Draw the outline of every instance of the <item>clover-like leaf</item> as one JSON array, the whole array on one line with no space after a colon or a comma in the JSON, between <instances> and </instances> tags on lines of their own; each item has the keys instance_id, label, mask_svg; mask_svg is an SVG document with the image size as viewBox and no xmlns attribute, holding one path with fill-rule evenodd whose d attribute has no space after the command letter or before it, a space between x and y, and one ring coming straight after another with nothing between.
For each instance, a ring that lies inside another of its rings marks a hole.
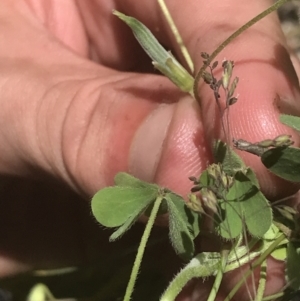
<instances>
[{"instance_id":1,"label":"clover-like leaf","mask_svg":"<svg viewBox=\"0 0 300 301\"><path fill-rule=\"evenodd\" d=\"M118 172L114 178L114 181L116 185L117 186L141 188L148 188L159 189L159 186L155 184L146 182L139 179L125 172Z\"/></svg>"},{"instance_id":2,"label":"clover-like leaf","mask_svg":"<svg viewBox=\"0 0 300 301\"><path fill-rule=\"evenodd\" d=\"M133 212L131 216L129 216L127 220L114 232L113 232L109 238L109 241L114 241L120 238L124 233L128 231L131 227L137 220L142 213L149 207L149 203L145 202L144 205L145 206L138 206L138 207L135 212Z\"/></svg>"},{"instance_id":3,"label":"clover-like leaf","mask_svg":"<svg viewBox=\"0 0 300 301\"><path fill-rule=\"evenodd\" d=\"M122 187L116 186L114 187L108 187L101 190L96 193L92 199L92 210L93 214L99 223L107 227L116 227L120 226L126 222L129 218L133 220L133 214L138 214L144 208L155 200L158 194L158 190L154 188L148 188Z\"/></svg>"},{"instance_id":4,"label":"clover-like leaf","mask_svg":"<svg viewBox=\"0 0 300 301\"><path fill-rule=\"evenodd\" d=\"M216 230L218 234L222 237L226 239L232 239L236 238L240 235L241 235L243 229L243 225L240 207L239 206L236 201L232 202L224 201L220 201L220 209L218 214L216 217Z\"/></svg>"},{"instance_id":5,"label":"clover-like leaf","mask_svg":"<svg viewBox=\"0 0 300 301\"><path fill-rule=\"evenodd\" d=\"M262 163L273 173L282 178L289 181L296 182L300 182L300 149L292 147L288 147L284 148L274 148L267 151L261 156Z\"/></svg>"},{"instance_id":6,"label":"clover-like leaf","mask_svg":"<svg viewBox=\"0 0 300 301\"><path fill-rule=\"evenodd\" d=\"M217 217L217 223L216 228L218 233L224 238L229 239L233 239L242 234L243 228L243 224L245 224L250 234L255 237L263 237L266 232L268 231L272 224L273 219L271 206L269 204L267 200L254 183L241 171L235 173L233 186L230 188L225 200L220 202L221 211Z\"/></svg>"},{"instance_id":7,"label":"clover-like leaf","mask_svg":"<svg viewBox=\"0 0 300 301\"><path fill-rule=\"evenodd\" d=\"M188 229L193 238L193 239L197 237L200 232L200 230L201 216L197 213L188 208L186 204L184 199L180 196L172 192L170 192L166 195L168 195L170 201L172 201L175 206L177 210L177 212L180 216L181 218L187 226Z\"/></svg>"},{"instance_id":8,"label":"clover-like leaf","mask_svg":"<svg viewBox=\"0 0 300 301\"><path fill-rule=\"evenodd\" d=\"M193 256L194 252L194 245L193 238L188 228L186 223L179 212L178 212L177 208L170 198L166 195L167 206L168 204L169 220L169 234L172 245L176 253L180 256L185 259L189 259Z\"/></svg>"},{"instance_id":9,"label":"clover-like leaf","mask_svg":"<svg viewBox=\"0 0 300 301\"><path fill-rule=\"evenodd\" d=\"M220 140L215 140L214 143L213 147L214 157L216 161L217 162L222 163L222 167L225 172L230 175L232 175L236 171L245 169L246 167L242 159L231 149L229 150L228 146L224 142Z\"/></svg>"},{"instance_id":10,"label":"clover-like leaf","mask_svg":"<svg viewBox=\"0 0 300 301\"><path fill-rule=\"evenodd\" d=\"M280 121L284 124L285 124L294 129L298 131L300 131L300 117L289 115L282 114L281 116L280 114Z\"/></svg>"}]
</instances>

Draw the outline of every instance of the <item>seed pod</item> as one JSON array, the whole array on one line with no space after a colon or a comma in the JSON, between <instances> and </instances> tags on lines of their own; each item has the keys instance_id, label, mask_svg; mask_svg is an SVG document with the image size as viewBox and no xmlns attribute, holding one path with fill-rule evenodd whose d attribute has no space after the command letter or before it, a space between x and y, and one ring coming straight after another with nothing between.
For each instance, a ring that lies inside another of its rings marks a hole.
<instances>
[{"instance_id":1,"label":"seed pod","mask_svg":"<svg viewBox=\"0 0 300 301\"><path fill-rule=\"evenodd\" d=\"M227 189L229 184L227 175L224 173L222 173L221 177L220 177L223 188Z\"/></svg>"},{"instance_id":2,"label":"seed pod","mask_svg":"<svg viewBox=\"0 0 300 301\"><path fill-rule=\"evenodd\" d=\"M238 140L233 139L233 143L234 145L237 149L245 151L253 154L258 156L262 156L265 151L265 148L260 146L259 145L248 142L242 139L238 139Z\"/></svg>"},{"instance_id":3,"label":"seed pod","mask_svg":"<svg viewBox=\"0 0 300 301\"><path fill-rule=\"evenodd\" d=\"M190 209L201 214L205 213L200 201L197 197L196 195L192 194L191 193L188 197L188 202L186 204Z\"/></svg>"},{"instance_id":4,"label":"seed pod","mask_svg":"<svg viewBox=\"0 0 300 301\"><path fill-rule=\"evenodd\" d=\"M190 176L189 179L191 181L195 184L198 184L198 179L196 177L192 176Z\"/></svg>"},{"instance_id":5,"label":"seed pod","mask_svg":"<svg viewBox=\"0 0 300 301\"><path fill-rule=\"evenodd\" d=\"M291 135L287 135L283 134L285 135L280 135L273 140L274 144L274 147L288 146L293 144L294 143L291 139Z\"/></svg>"},{"instance_id":6,"label":"seed pod","mask_svg":"<svg viewBox=\"0 0 300 301\"><path fill-rule=\"evenodd\" d=\"M203 200L205 208L206 207L213 211L212 212L216 213L218 212L217 205L217 198L213 191L209 190L211 189L203 188L201 191L202 200Z\"/></svg>"},{"instance_id":7,"label":"seed pod","mask_svg":"<svg viewBox=\"0 0 300 301\"><path fill-rule=\"evenodd\" d=\"M220 170L219 166L216 164L212 164L208 166L207 170L208 176L214 180L217 180L221 171Z\"/></svg>"},{"instance_id":8,"label":"seed pod","mask_svg":"<svg viewBox=\"0 0 300 301\"><path fill-rule=\"evenodd\" d=\"M216 61L212 64L211 68L214 69L218 66L218 61Z\"/></svg>"},{"instance_id":9,"label":"seed pod","mask_svg":"<svg viewBox=\"0 0 300 301\"><path fill-rule=\"evenodd\" d=\"M222 64L223 70L222 81L222 85L224 89L227 89L229 85L231 79L232 73L232 72L234 65L233 61L224 60Z\"/></svg>"},{"instance_id":10,"label":"seed pod","mask_svg":"<svg viewBox=\"0 0 300 301\"><path fill-rule=\"evenodd\" d=\"M197 192L201 190L201 186L199 185L195 185L197 186L193 186L191 189L191 191L192 193Z\"/></svg>"},{"instance_id":11,"label":"seed pod","mask_svg":"<svg viewBox=\"0 0 300 301\"><path fill-rule=\"evenodd\" d=\"M212 75L208 72L206 71L204 71L202 75L203 79L204 79L205 83L210 84L212 83L213 79Z\"/></svg>"},{"instance_id":12,"label":"seed pod","mask_svg":"<svg viewBox=\"0 0 300 301\"><path fill-rule=\"evenodd\" d=\"M207 60L208 58L209 60L209 54L205 52L201 52L201 56L202 58Z\"/></svg>"},{"instance_id":13,"label":"seed pod","mask_svg":"<svg viewBox=\"0 0 300 301\"><path fill-rule=\"evenodd\" d=\"M231 97L228 101L228 106L230 106L236 103L238 99L238 97Z\"/></svg>"},{"instance_id":14,"label":"seed pod","mask_svg":"<svg viewBox=\"0 0 300 301\"><path fill-rule=\"evenodd\" d=\"M273 140L269 139L267 139L262 141L261 141L257 143L255 143L259 146L266 148L274 146Z\"/></svg>"}]
</instances>

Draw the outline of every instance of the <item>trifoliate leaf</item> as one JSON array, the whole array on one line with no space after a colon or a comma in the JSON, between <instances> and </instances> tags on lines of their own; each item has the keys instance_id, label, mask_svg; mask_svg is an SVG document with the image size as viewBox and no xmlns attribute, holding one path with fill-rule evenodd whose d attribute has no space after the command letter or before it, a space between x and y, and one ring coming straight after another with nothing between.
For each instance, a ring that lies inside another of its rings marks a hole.
<instances>
[{"instance_id":1,"label":"trifoliate leaf","mask_svg":"<svg viewBox=\"0 0 300 301\"><path fill-rule=\"evenodd\" d=\"M222 168L227 174L232 175L233 175L235 171L242 170L244 170L246 167L242 159L231 149L229 150L227 144L220 140L215 140L217 141L214 141L213 149L214 155L216 162L222 163Z\"/></svg>"},{"instance_id":2,"label":"trifoliate leaf","mask_svg":"<svg viewBox=\"0 0 300 301\"><path fill-rule=\"evenodd\" d=\"M226 199L220 203L221 212L217 218L217 230L221 236L227 239L232 239L243 233L243 224L245 224L250 234L255 237L263 237L266 232L268 231L271 226L273 217L272 214L272 210L267 200L257 187L241 170L234 175L234 183L227 194Z\"/></svg>"},{"instance_id":3,"label":"trifoliate leaf","mask_svg":"<svg viewBox=\"0 0 300 301\"><path fill-rule=\"evenodd\" d=\"M132 219L134 213L136 214L148 205L155 200L158 194L158 190L153 188L143 188L121 187L118 186L114 187L108 187L101 190L96 193L92 199L92 210L93 214L98 222L107 227L117 227L123 224L130 218Z\"/></svg>"},{"instance_id":4,"label":"trifoliate leaf","mask_svg":"<svg viewBox=\"0 0 300 301\"><path fill-rule=\"evenodd\" d=\"M184 92L188 92L192 94L194 79L187 71L175 58L172 54L164 49L151 32L146 26L136 19L132 17L123 14L117 11L113 11L113 14L120 18L123 21L131 28L135 37L145 51L153 61L153 66L165 75L178 87Z\"/></svg>"},{"instance_id":5,"label":"trifoliate leaf","mask_svg":"<svg viewBox=\"0 0 300 301\"><path fill-rule=\"evenodd\" d=\"M124 172L120 172L115 176L114 181L117 186L127 187L153 189L157 189L157 190L161 189L157 184L149 183L141 180L127 173ZM165 214L167 213L167 207L166 202L162 202L162 203L159 209L158 215ZM147 216L149 216L152 210L153 205L149 205L144 214Z\"/></svg>"},{"instance_id":6,"label":"trifoliate leaf","mask_svg":"<svg viewBox=\"0 0 300 301\"><path fill-rule=\"evenodd\" d=\"M132 214L125 222L125 223L120 226L109 238L109 241L114 241L120 238L124 233L130 229L132 225L136 222L140 215L150 206L149 203L145 203L144 205L145 205L144 207L140 207L134 212Z\"/></svg>"},{"instance_id":7,"label":"trifoliate leaf","mask_svg":"<svg viewBox=\"0 0 300 301\"><path fill-rule=\"evenodd\" d=\"M293 241L292 243L291 240L288 244L287 249L287 270L288 284L289 282L291 288L295 290L299 290L300 288L300 243L298 242Z\"/></svg>"},{"instance_id":8,"label":"trifoliate leaf","mask_svg":"<svg viewBox=\"0 0 300 301\"><path fill-rule=\"evenodd\" d=\"M176 206L172 201L169 196L166 196L167 206L168 204L169 218L169 234L172 245L178 255L179 255L185 259L188 259L192 257L194 253L194 245L193 238L189 230L185 220L182 217Z\"/></svg>"},{"instance_id":9,"label":"trifoliate leaf","mask_svg":"<svg viewBox=\"0 0 300 301\"><path fill-rule=\"evenodd\" d=\"M268 230L264 235L263 238L266 240L275 240L278 235L279 231L278 227L274 224L272 223L271 227Z\"/></svg>"},{"instance_id":10,"label":"trifoliate leaf","mask_svg":"<svg viewBox=\"0 0 300 301\"><path fill-rule=\"evenodd\" d=\"M216 217L216 230L218 234L222 237L226 239L233 239L237 237L242 233L243 229L243 225L241 213L240 206L237 201L230 201L232 202L222 200L219 204L220 208L219 214Z\"/></svg>"},{"instance_id":11,"label":"trifoliate leaf","mask_svg":"<svg viewBox=\"0 0 300 301\"><path fill-rule=\"evenodd\" d=\"M120 172L118 173L117 173L114 179L116 186L130 187L141 188L154 188L159 189L159 186L155 184L149 183L141 180L125 172Z\"/></svg>"},{"instance_id":12,"label":"trifoliate leaf","mask_svg":"<svg viewBox=\"0 0 300 301\"><path fill-rule=\"evenodd\" d=\"M200 230L201 216L197 213L188 208L183 198L175 193L169 192L168 195L169 198L173 203L176 207L178 213L181 217L181 218L187 226L188 229L193 238L193 239L197 237L200 232Z\"/></svg>"},{"instance_id":13,"label":"trifoliate leaf","mask_svg":"<svg viewBox=\"0 0 300 301\"><path fill-rule=\"evenodd\" d=\"M280 114L280 121L284 124L285 124L294 129L298 131L300 131L300 117L289 115L282 114L281 116Z\"/></svg>"},{"instance_id":14,"label":"trifoliate leaf","mask_svg":"<svg viewBox=\"0 0 300 301\"><path fill-rule=\"evenodd\" d=\"M286 180L294 182L300 182L300 148L286 147L288 148L274 148L267 151L261 156L262 163L272 172L278 176Z\"/></svg>"}]
</instances>

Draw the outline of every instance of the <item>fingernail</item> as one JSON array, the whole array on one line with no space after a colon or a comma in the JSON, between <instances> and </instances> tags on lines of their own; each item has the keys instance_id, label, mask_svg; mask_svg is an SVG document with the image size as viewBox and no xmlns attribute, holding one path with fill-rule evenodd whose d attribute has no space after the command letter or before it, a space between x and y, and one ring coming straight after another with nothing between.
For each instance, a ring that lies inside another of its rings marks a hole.
<instances>
[{"instance_id":1,"label":"fingernail","mask_svg":"<svg viewBox=\"0 0 300 301\"><path fill-rule=\"evenodd\" d=\"M172 118L175 106L174 104L161 104L146 118L137 131L134 137L130 148L129 163L129 172L142 180L151 182L155 177L156 171L160 160L165 139L166 139L168 131Z\"/></svg>"}]
</instances>

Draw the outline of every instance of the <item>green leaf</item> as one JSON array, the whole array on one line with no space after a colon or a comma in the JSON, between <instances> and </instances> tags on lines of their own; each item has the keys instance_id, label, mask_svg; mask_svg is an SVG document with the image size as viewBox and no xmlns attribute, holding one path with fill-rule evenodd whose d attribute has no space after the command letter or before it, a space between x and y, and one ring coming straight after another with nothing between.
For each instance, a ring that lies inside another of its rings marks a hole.
<instances>
[{"instance_id":1,"label":"green leaf","mask_svg":"<svg viewBox=\"0 0 300 301\"><path fill-rule=\"evenodd\" d=\"M242 232L243 228L243 224L242 220L241 211L236 201L232 202L225 201L221 201L220 205L220 209L221 209L219 214L216 218L216 230L218 234L222 237L226 239L233 239L239 236Z\"/></svg>"},{"instance_id":2,"label":"green leaf","mask_svg":"<svg viewBox=\"0 0 300 301\"><path fill-rule=\"evenodd\" d=\"M156 184L146 182L139 179L127 173L123 172L120 172L115 176L114 181L117 186L127 187L140 188L152 189L161 190L166 190L168 189L163 189L161 188ZM166 202L162 202L162 203L159 209L158 215L165 214L167 213L167 207ZM150 216L150 214L152 210L153 204L149 206L148 207L144 213L146 216Z\"/></svg>"},{"instance_id":3,"label":"green leaf","mask_svg":"<svg viewBox=\"0 0 300 301\"><path fill-rule=\"evenodd\" d=\"M139 179L125 172L118 172L114 178L114 181L117 186L129 187L142 188L148 188L159 189L159 186L155 184L146 182Z\"/></svg>"},{"instance_id":4,"label":"green leaf","mask_svg":"<svg viewBox=\"0 0 300 301\"><path fill-rule=\"evenodd\" d=\"M242 159L241 158L235 151L230 148L230 153L226 144L220 140L216 140L214 143L214 155L216 162L218 162L222 163L222 167L225 172L229 175L233 176L234 173L238 171L243 171L246 175L251 181L251 182L259 188L259 183L257 178L253 170L246 166Z\"/></svg>"},{"instance_id":5,"label":"green leaf","mask_svg":"<svg viewBox=\"0 0 300 301\"><path fill-rule=\"evenodd\" d=\"M169 234L172 245L175 250L177 254L186 259L192 258L194 251L194 245L193 238L191 234L185 221L175 205L169 196L166 196L166 199L169 211Z\"/></svg>"},{"instance_id":6,"label":"green leaf","mask_svg":"<svg viewBox=\"0 0 300 301\"><path fill-rule=\"evenodd\" d=\"M188 229L193 238L193 239L197 237L200 232L200 230L201 216L197 213L188 208L183 198L180 196L172 192L167 193L169 200L171 200L176 207L178 213L181 217L181 218L187 226Z\"/></svg>"},{"instance_id":7,"label":"green leaf","mask_svg":"<svg viewBox=\"0 0 300 301\"><path fill-rule=\"evenodd\" d=\"M282 114L281 116L280 114L280 121L284 124L285 124L294 129L298 131L300 131L300 117L289 115Z\"/></svg>"},{"instance_id":8,"label":"green leaf","mask_svg":"<svg viewBox=\"0 0 300 301\"><path fill-rule=\"evenodd\" d=\"M215 161L218 163L222 163L222 167L225 172L230 175L234 175L235 171L241 170L244 170L246 167L243 161L233 150L228 148L227 144L220 140L215 140L214 142L213 149Z\"/></svg>"},{"instance_id":9,"label":"green leaf","mask_svg":"<svg viewBox=\"0 0 300 301\"><path fill-rule=\"evenodd\" d=\"M288 148L274 148L267 151L262 155L261 159L263 164L272 172L278 176L286 180L294 182L300 182L300 148L286 147Z\"/></svg>"},{"instance_id":10,"label":"green leaf","mask_svg":"<svg viewBox=\"0 0 300 301\"><path fill-rule=\"evenodd\" d=\"M286 261L287 257L287 246L285 245L281 245L281 246L274 250L270 255L275 259L279 261Z\"/></svg>"},{"instance_id":11,"label":"green leaf","mask_svg":"<svg viewBox=\"0 0 300 301\"><path fill-rule=\"evenodd\" d=\"M165 75L177 86L184 92L188 92L192 94L194 79L187 71L175 58L172 54L164 49L157 40L151 32L146 26L136 19L132 17L127 16L117 11L113 11L113 14L120 18L123 21L131 28L135 37L140 44L144 50L153 61L154 67L156 68Z\"/></svg>"},{"instance_id":12,"label":"green leaf","mask_svg":"<svg viewBox=\"0 0 300 301\"><path fill-rule=\"evenodd\" d=\"M158 190L151 188L141 188L121 187L117 186L115 187L108 187L101 190L96 193L92 199L92 212L98 222L107 227L117 227L123 224L130 218L132 219L134 213L136 214L148 205L155 200L158 194Z\"/></svg>"},{"instance_id":13,"label":"green leaf","mask_svg":"<svg viewBox=\"0 0 300 301\"><path fill-rule=\"evenodd\" d=\"M140 215L149 207L149 203L145 203L143 207L139 207L135 212L134 211L130 217L128 217L128 218L123 225L122 225L109 237L109 241L114 241L120 238L124 233L130 229L132 225L136 222Z\"/></svg>"},{"instance_id":14,"label":"green leaf","mask_svg":"<svg viewBox=\"0 0 300 301\"><path fill-rule=\"evenodd\" d=\"M300 242L291 242L291 240L288 244L287 249L287 272L288 280L290 284L290 287L294 289L295 290L299 290L300 288L300 272L299 274L300 268Z\"/></svg>"},{"instance_id":15,"label":"green leaf","mask_svg":"<svg viewBox=\"0 0 300 301\"><path fill-rule=\"evenodd\" d=\"M272 210L267 200L254 183L241 171L238 171L234 177L234 183L227 194L225 201L221 202L220 206L221 210L220 215L216 217L218 222L216 228L222 237L228 239L233 239L242 234L243 224L244 222L250 234L255 237L263 237L266 232L268 231L272 224Z\"/></svg>"}]
</instances>

